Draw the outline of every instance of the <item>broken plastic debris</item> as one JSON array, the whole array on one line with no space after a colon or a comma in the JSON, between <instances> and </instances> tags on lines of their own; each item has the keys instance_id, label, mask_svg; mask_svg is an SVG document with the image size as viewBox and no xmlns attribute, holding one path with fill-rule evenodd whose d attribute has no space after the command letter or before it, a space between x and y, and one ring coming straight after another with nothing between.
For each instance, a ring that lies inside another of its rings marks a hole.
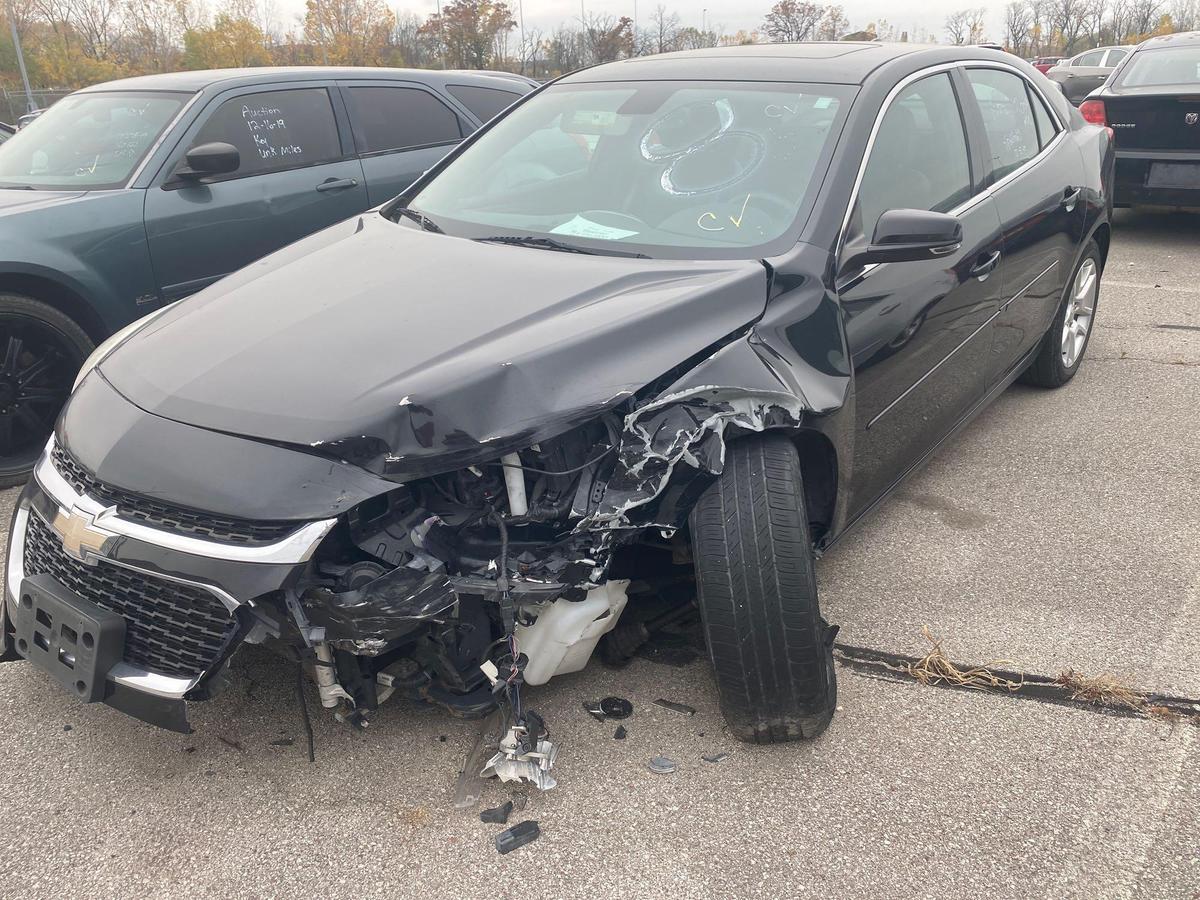
<instances>
[{"instance_id":1,"label":"broken plastic debris","mask_svg":"<svg viewBox=\"0 0 1200 900\"><path fill-rule=\"evenodd\" d=\"M522 725L512 725L500 743L498 752L489 760L480 773L483 778L493 774L505 782L525 780L532 783L542 790L549 790L556 786L556 781L550 772L557 756L558 748L547 739L541 737L544 730L535 735L528 735Z\"/></svg>"},{"instance_id":2,"label":"broken plastic debris","mask_svg":"<svg viewBox=\"0 0 1200 900\"><path fill-rule=\"evenodd\" d=\"M689 716L694 715L696 711L693 707L683 704L670 701L661 698L654 700L655 704L679 713Z\"/></svg>"},{"instance_id":3,"label":"broken plastic debris","mask_svg":"<svg viewBox=\"0 0 1200 900\"><path fill-rule=\"evenodd\" d=\"M677 769L677 764L672 760L663 756L657 756L648 761L648 767L650 771L656 774L673 774Z\"/></svg>"},{"instance_id":4,"label":"broken plastic debris","mask_svg":"<svg viewBox=\"0 0 1200 900\"><path fill-rule=\"evenodd\" d=\"M485 810L480 813L480 821L493 824L506 824L510 815L514 808L514 803L510 800L497 807Z\"/></svg>"},{"instance_id":5,"label":"broken plastic debris","mask_svg":"<svg viewBox=\"0 0 1200 900\"><path fill-rule=\"evenodd\" d=\"M624 698L613 696L603 698L600 702L601 710L607 718L618 720L625 719L632 715L633 711L633 706L631 702Z\"/></svg>"},{"instance_id":6,"label":"broken plastic debris","mask_svg":"<svg viewBox=\"0 0 1200 900\"><path fill-rule=\"evenodd\" d=\"M719 753L701 756L703 760L710 763L718 763L729 757L729 754L725 752L719 752Z\"/></svg>"},{"instance_id":7,"label":"broken plastic debris","mask_svg":"<svg viewBox=\"0 0 1200 900\"><path fill-rule=\"evenodd\" d=\"M609 719L619 720L627 718L633 714L633 706L631 702L624 698L613 696L607 696L598 701L584 701L582 705L584 710L595 719L602 721Z\"/></svg>"},{"instance_id":8,"label":"broken plastic debris","mask_svg":"<svg viewBox=\"0 0 1200 900\"><path fill-rule=\"evenodd\" d=\"M619 725L616 729L613 736L615 740L623 740L627 737L627 732L624 726Z\"/></svg>"},{"instance_id":9,"label":"broken plastic debris","mask_svg":"<svg viewBox=\"0 0 1200 900\"><path fill-rule=\"evenodd\" d=\"M537 839L540 835L540 829L537 821L531 820L526 820L498 834L495 839L496 848L501 855L506 854Z\"/></svg>"}]
</instances>

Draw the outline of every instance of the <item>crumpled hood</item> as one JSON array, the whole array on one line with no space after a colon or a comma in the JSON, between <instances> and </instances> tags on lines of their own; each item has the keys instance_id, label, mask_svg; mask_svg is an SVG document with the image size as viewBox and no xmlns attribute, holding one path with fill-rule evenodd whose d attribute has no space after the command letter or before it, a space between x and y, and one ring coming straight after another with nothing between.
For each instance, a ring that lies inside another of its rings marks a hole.
<instances>
[{"instance_id":1,"label":"crumpled hood","mask_svg":"<svg viewBox=\"0 0 1200 900\"><path fill-rule=\"evenodd\" d=\"M763 314L767 296L767 270L755 260L703 262L592 256L490 244L423 232L368 213L307 238L236 273L162 315L101 363L100 372L115 389L141 408L164 418L228 433L307 447L390 475L417 474L486 459L548 437L603 410Z\"/></svg>"}]
</instances>

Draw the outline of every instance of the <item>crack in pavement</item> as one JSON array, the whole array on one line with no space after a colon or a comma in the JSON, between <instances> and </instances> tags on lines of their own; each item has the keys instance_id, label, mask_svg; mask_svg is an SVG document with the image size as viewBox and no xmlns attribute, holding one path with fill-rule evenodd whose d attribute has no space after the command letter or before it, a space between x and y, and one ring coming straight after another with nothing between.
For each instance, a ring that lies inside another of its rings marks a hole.
<instances>
[{"instance_id":1,"label":"crack in pavement","mask_svg":"<svg viewBox=\"0 0 1200 900\"><path fill-rule=\"evenodd\" d=\"M988 690L977 685L938 681L926 682L927 686L964 690L996 696L1033 700L1112 716L1170 722L1187 720L1200 727L1200 699L1173 696L1152 692L1135 692L1141 704L1137 707L1096 702L1083 697L1059 679L1040 674L1015 672L998 669L987 669L992 675L1021 685L1015 690ZM839 643L834 644L835 658L844 666L861 675L895 681L917 682L910 668L923 661L918 657ZM962 665L966 669L987 667Z\"/></svg>"}]
</instances>

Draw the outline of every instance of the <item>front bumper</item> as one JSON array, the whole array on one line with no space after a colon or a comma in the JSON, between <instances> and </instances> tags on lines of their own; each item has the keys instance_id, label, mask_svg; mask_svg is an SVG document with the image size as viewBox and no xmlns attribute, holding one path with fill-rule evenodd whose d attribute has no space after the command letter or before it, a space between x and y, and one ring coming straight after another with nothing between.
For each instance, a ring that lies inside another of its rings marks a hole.
<instances>
[{"instance_id":1,"label":"front bumper","mask_svg":"<svg viewBox=\"0 0 1200 900\"><path fill-rule=\"evenodd\" d=\"M128 632L122 659L111 666L96 699L153 724L176 731L188 731L185 701L206 697L238 644L257 627L278 627L255 599L289 585L337 520L304 523L277 542L247 546L210 540L142 524L71 485L51 460L52 442L19 500L10 529L4 596L4 640L11 642L9 622L16 622L22 583L30 575L49 575L84 601L124 617ZM30 656L18 646L6 656Z\"/></svg>"}]
</instances>

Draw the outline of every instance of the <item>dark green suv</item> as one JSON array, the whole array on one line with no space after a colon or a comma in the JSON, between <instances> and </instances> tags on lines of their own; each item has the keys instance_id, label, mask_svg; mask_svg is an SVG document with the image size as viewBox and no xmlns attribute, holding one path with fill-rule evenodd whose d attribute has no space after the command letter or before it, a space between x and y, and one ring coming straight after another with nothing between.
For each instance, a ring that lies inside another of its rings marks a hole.
<instances>
[{"instance_id":1,"label":"dark green suv","mask_svg":"<svg viewBox=\"0 0 1200 900\"><path fill-rule=\"evenodd\" d=\"M534 82L468 73L388 69L312 67L185 72L134 78L98 85L69 95L0 146L0 470L0 485L22 482L42 448L82 362L99 341L139 317L198 290L292 241L381 203L399 193L479 125L532 89Z\"/></svg>"}]
</instances>

